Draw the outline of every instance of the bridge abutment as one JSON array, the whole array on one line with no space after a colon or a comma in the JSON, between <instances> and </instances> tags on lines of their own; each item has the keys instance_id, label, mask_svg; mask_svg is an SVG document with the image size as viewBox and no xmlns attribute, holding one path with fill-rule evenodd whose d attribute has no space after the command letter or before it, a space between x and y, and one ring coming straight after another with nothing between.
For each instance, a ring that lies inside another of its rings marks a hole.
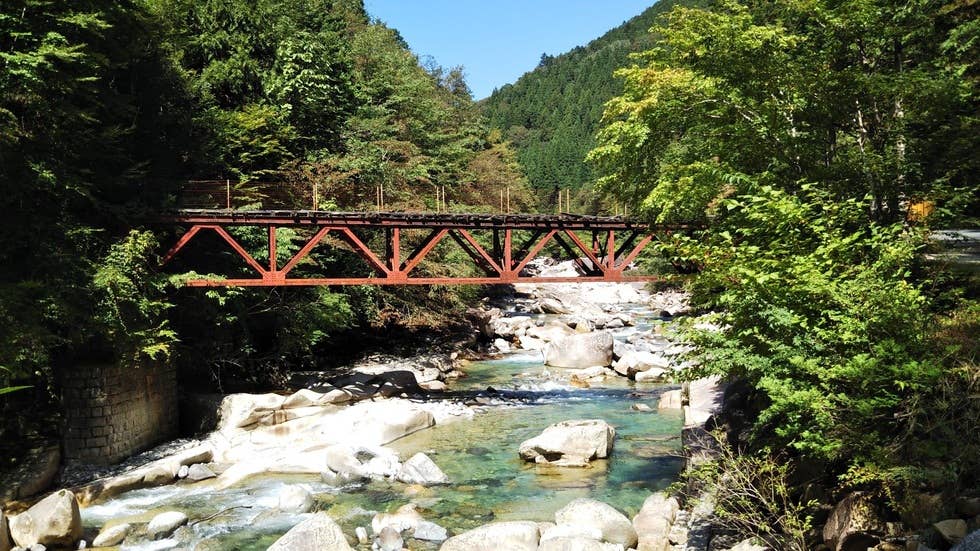
<instances>
[{"instance_id":1,"label":"bridge abutment","mask_svg":"<svg viewBox=\"0 0 980 551\"><path fill-rule=\"evenodd\" d=\"M62 383L66 424L64 435L64 461L79 462L98 464L111 464L175 436L178 430L178 414L176 368L168 363L152 362L136 366L125 364L81 364L66 373Z\"/></svg>"}]
</instances>

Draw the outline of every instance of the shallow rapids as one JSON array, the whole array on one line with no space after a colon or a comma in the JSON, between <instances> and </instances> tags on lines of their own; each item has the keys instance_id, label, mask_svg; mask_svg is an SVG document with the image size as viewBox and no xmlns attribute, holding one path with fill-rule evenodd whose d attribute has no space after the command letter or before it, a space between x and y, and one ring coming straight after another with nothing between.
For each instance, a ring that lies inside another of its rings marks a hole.
<instances>
[{"instance_id":1,"label":"shallow rapids","mask_svg":"<svg viewBox=\"0 0 980 551\"><path fill-rule=\"evenodd\" d=\"M409 435L388 445L406 459L416 452L425 452L453 481L448 486L423 487L385 480L334 487L311 475L258 475L229 488L216 491L207 483L173 485L133 491L81 510L86 529L97 530L108 523L148 521L156 513L176 509L189 515L190 523L167 540L151 541L129 538L122 549L220 549L263 550L306 516L280 512L277 508L278 496L284 485L301 484L315 495L315 510L327 510L355 543L354 530L361 525L370 530L372 516L414 502L423 517L446 528L450 535L496 520L551 520L555 511L577 497L591 497L608 503L633 516L649 494L674 482L680 469L680 411L656 409L660 393L671 386L635 383L621 377L611 377L586 389L570 384L568 371L543 366L540 352L522 351L493 360L471 363L466 369L467 377L452 382L447 399L477 399L477 415L471 420L457 420ZM617 433L612 456L585 469L545 467L522 462L516 453L520 443L560 420L600 418L615 426ZM409 549L436 549L439 544L406 538ZM642 324L615 333L618 340L649 326ZM645 404L651 411L634 410L635 404Z\"/></svg>"}]
</instances>

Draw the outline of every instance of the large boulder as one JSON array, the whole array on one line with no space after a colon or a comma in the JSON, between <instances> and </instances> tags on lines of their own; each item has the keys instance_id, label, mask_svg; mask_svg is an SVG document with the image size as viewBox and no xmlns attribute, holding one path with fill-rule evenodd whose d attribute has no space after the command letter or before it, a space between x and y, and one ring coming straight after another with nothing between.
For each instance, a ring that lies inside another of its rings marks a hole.
<instances>
[{"instance_id":1,"label":"large boulder","mask_svg":"<svg viewBox=\"0 0 980 551\"><path fill-rule=\"evenodd\" d=\"M648 497L638 513L633 519L633 526L638 536L637 551L670 551L671 545L668 536L676 515L679 509L679 505L676 499L658 491Z\"/></svg>"},{"instance_id":2,"label":"large boulder","mask_svg":"<svg viewBox=\"0 0 980 551\"><path fill-rule=\"evenodd\" d=\"M352 551L341 529L326 512L317 512L291 529L268 548L268 551Z\"/></svg>"},{"instance_id":3,"label":"large boulder","mask_svg":"<svg viewBox=\"0 0 980 551\"><path fill-rule=\"evenodd\" d=\"M562 321L555 320L541 327L535 326L527 329L526 334L527 337L535 338L547 342L554 342L559 341L569 336L578 334L574 329L570 327Z\"/></svg>"},{"instance_id":4,"label":"large boulder","mask_svg":"<svg viewBox=\"0 0 980 551\"><path fill-rule=\"evenodd\" d=\"M82 536L82 527L78 504L74 494L66 490L61 490L46 497L23 513L11 518L9 522L9 531L13 540L18 546L28 548L36 544L63 547L73 546Z\"/></svg>"},{"instance_id":5,"label":"large boulder","mask_svg":"<svg viewBox=\"0 0 980 551\"><path fill-rule=\"evenodd\" d=\"M701 426L712 416L720 413L723 403L725 387L716 376L691 381L685 385L688 398L688 405L684 410L685 426Z\"/></svg>"},{"instance_id":6,"label":"large boulder","mask_svg":"<svg viewBox=\"0 0 980 551\"><path fill-rule=\"evenodd\" d=\"M611 365L613 353L613 336L606 332L591 332L593 333L575 334L549 343L545 349L545 365L568 368L585 368L598 365L605 366Z\"/></svg>"},{"instance_id":7,"label":"large boulder","mask_svg":"<svg viewBox=\"0 0 980 551\"><path fill-rule=\"evenodd\" d=\"M533 462L569 466L582 466L595 459L607 458L612 450L616 430L603 420L570 420L550 425L539 435L520 444L519 453L524 460Z\"/></svg>"},{"instance_id":8,"label":"large boulder","mask_svg":"<svg viewBox=\"0 0 980 551\"><path fill-rule=\"evenodd\" d=\"M435 419L432 413L410 402L399 400L390 400L369 403L369 407L360 412L360 417L355 421L353 429L355 434L372 435L377 444L385 444L412 433L435 425Z\"/></svg>"},{"instance_id":9,"label":"large boulder","mask_svg":"<svg viewBox=\"0 0 980 551\"><path fill-rule=\"evenodd\" d=\"M439 551L537 551L540 534L538 522L515 521L513 522L495 522L462 533L445 540Z\"/></svg>"},{"instance_id":10,"label":"large boulder","mask_svg":"<svg viewBox=\"0 0 980 551\"><path fill-rule=\"evenodd\" d=\"M286 398L276 394L268 393L266 394L232 394L227 396L222 400L219 412L218 430L223 431L244 428L256 424L261 420L281 408Z\"/></svg>"},{"instance_id":11,"label":"large boulder","mask_svg":"<svg viewBox=\"0 0 980 551\"><path fill-rule=\"evenodd\" d=\"M875 501L867 495L861 492L855 492L847 496L834 507L823 529L823 538L826 545L834 551L864 550L875 545L879 541L879 537L885 533L886 527Z\"/></svg>"},{"instance_id":12,"label":"large boulder","mask_svg":"<svg viewBox=\"0 0 980 551\"><path fill-rule=\"evenodd\" d=\"M447 484L450 482L449 478L428 456L420 452L414 455L408 460L402 464L400 469L396 476L397 480L407 483L412 484L432 485L437 484Z\"/></svg>"},{"instance_id":13,"label":"large boulder","mask_svg":"<svg viewBox=\"0 0 980 551\"><path fill-rule=\"evenodd\" d=\"M608 504L596 500L585 498L578 498L555 513L555 520L558 525L571 525L596 528L601 532L603 541L615 544L620 544L627 548L632 548L638 543L637 533L629 519L623 514Z\"/></svg>"}]
</instances>

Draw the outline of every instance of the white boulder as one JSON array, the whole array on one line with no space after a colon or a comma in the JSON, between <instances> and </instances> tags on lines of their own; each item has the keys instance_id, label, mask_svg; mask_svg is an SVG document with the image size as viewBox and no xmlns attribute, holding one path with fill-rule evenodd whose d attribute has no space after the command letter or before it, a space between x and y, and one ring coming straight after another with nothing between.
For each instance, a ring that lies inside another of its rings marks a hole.
<instances>
[{"instance_id":1,"label":"white boulder","mask_svg":"<svg viewBox=\"0 0 980 551\"><path fill-rule=\"evenodd\" d=\"M188 522L188 518L186 514L178 511L169 511L155 515L148 524L146 530L147 536L152 539L162 539L168 537L178 528Z\"/></svg>"},{"instance_id":2,"label":"white boulder","mask_svg":"<svg viewBox=\"0 0 980 551\"><path fill-rule=\"evenodd\" d=\"M317 512L291 529L268 548L268 551L352 551L341 529L326 512Z\"/></svg>"},{"instance_id":3,"label":"white boulder","mask_svg":"<svg viewBox=\"0 0 980 551\"><path fill-rule=\"evenodd\" d=\"M92 547L111 547L119 545L128 535L132 528L130 524L126 523L123 523L103 528L101 531L92 542Z\"/></svg>"},{"instance_id":4,"label":"white boulder","mask_svg":"<svg viewBox=\"0 0 980 551\"><path fill-rule=\"evenodd\" d=\"M18 546L28 548L37 544L62 547L73 546L82 536L82 527L78 503L74 494L66 490L61 490L46 497L23 513L9 518L9 534Z\"/></svg>"},{"instance_id":5,"label":"white boulder","mask_svg":"<svg viewBox=\"0 0 980 551\"><path fill-rule=\"evenodd\" d=\"M638 513L633 519L633 525L638 537L637 551L670 551L671 545L668 536L676 515L679 509L679 505L676 499L658 491L648 497Z\"/></svg>"},{"instance_id":6,"label":"white boulder","mask_svg":"<svg viewBox=\"0 0 980 551\"><path fill-rule=\"evenodd\" d=\"M447 484L450 482L449 478L428 456L420 452L414 455L408 460L402 464L395 478L402 482L413 484L431 485L438 484Z\"/></svg>"},{"instance_id":7,"label":"white boulder","mask_svg":"<svg viewBox=\"0 0 980 551\"><path fill-rule=\"evenodd\" d=\"M602 540L614 544L620 544L627 548L631 548L635 546L638 540L636 531L628 518L610 505L596 500L585 498L580 498L573 501L555 513L555 520L557 525L572 525L599 529L602 535Z\"/></svg>"},{"instance_id":8,"label":"white boulder","mask_svg":"<svg viewBox=\"0 0 980 551\"><path fill-rule=\"evenodd\" d=\"M537 551L540 534L538 523L525 521L512 521L510 522L495 522L461 533L446 540L440 548L440 551Z\"/></svg>"},{"instance_id":9,"label":"white boulder","mask_svg":"<svg viewBox=\"0 0 980 551\"><path fill-rule=\"evenodd\" d=\"M289 485L283 487L280 491L278 497L278 508L280 511L298 514L307 513L313 508L314 502L313 497L309 491L304 487L300 485Z\"/></svg>"},{"instance_id":10,"label":"white boulder","mask_svg":"<svg viewBox=\"0 0 980 551\"><path fill-rule=\"evenodd\" d=\"M570 420L550 425L539 435L520 444L519 453L524 460L539 463L548 463L567 466L582 466L594 459L607 458L611 452L615 435L615 429L603 420Z\"/></svg>"},{"instance_id":11,"label":"white boulder","mask_svg":"<svg viewBox=\"0 0 980 551\"><path fill-rule=\"evenodd\" d=\"M545 364L550 366L570 368L585 368L593 366L608 366L612 363L613 339L612 335L606 332L591 332L593 333L575 334L549 343L545 349Z\"/></svg>"}]
</instances>

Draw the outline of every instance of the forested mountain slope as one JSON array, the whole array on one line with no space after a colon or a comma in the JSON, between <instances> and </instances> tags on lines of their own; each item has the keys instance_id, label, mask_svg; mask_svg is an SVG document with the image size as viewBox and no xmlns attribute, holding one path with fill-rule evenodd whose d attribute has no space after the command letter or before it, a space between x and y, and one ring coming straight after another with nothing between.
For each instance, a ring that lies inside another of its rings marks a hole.
<instances>
[{"instance_id":1,"label":"forested mountain slope","mask_svg":"<svg viewBox=\"0 0 980 551\"><path fill-rule=\"evenodd\" d=\"M501 131L517 150L520 164L531 185L536 189L540 200L550 207L555 201L554 188L586 188L594 179L592 170L583 160L595 144L594 138L602 116L604 103L622 92L622 83L613 76L614 71L630 63L629 54L651 48L654 39L648 31L658 17L677 5L704 4L699 0L662 0L635 17L587 44L555 57L543 55L538 67L520 78L516 83L502 86L481 104L491 126Z\"/></svg>"}]
</instances>

